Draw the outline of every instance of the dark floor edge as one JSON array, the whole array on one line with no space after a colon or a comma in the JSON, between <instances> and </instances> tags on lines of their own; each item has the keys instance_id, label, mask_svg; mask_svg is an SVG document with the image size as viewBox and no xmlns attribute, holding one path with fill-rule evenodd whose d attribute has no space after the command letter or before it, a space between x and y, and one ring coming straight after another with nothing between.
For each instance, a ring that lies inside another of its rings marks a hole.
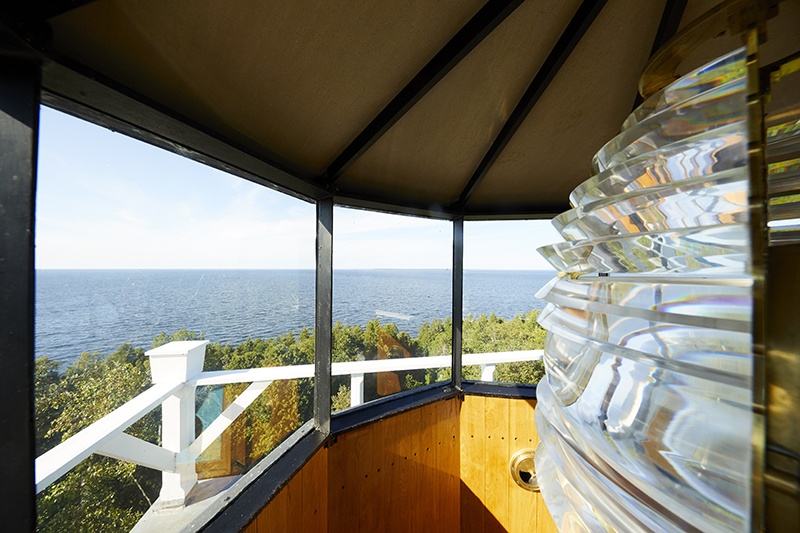
<instances>
[{"instance_id":1,"label":"dark floor edge","mask_svg":"<svg viewBox=\"0 0 800 533\"><path fill-rule=\"evenodd\" d=\"M465 395L469 395L519 399L537 399L536 390L536 385L501 383L496 383L464 381L462 388Z\"/></svg>"},{"instance_id":2,"label":"dark floor edge","mask_svg":"<svg viewBox=\"0 0 800 533\"><path fill-rule=\"evenodd\" d=\"M331 435L335 437L340 434L419 407L442 400L453 398L459 396L459 391L449 383L444 385L440 383L430 385L426 387L397 394L365 404L356 408L333 414L331 422Z\"/></svg>"}]
</instances>

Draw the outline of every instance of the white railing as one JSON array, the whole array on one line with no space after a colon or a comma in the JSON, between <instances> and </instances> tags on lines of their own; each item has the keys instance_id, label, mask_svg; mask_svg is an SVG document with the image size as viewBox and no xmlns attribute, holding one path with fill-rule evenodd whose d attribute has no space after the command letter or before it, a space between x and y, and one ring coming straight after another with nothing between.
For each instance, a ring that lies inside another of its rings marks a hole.
<instances>
[{"instance_id":1,"label":"white railing","mask_svg":"<svg viewBox=\"0 0 800 533\"><path fill-rule=\"evenodd\" d=\"M162 471L162 489L156 504L162 508L183 506L187 496L197 482L195 461L251 403L274 381L314 377L314 364L237 370L202 372L207 341L183 341L170 343L146 352L150 359L153 386L35 460L37 494L92 454L97 453ZM364 400L364 375L370 373L451 367L451 356L437 356L333 363L332 376L351 375L351 406L361 405ZM236 383L251 383L198 437L194 435L195 413L195 391L197 386L223 385ZM542 350L519 351L462 355L463 365L480 365L482 381L492 381L496 365L501 363L538 360L542 358ZM162 408L162 447L123 433L127 428L160 404Z\"/></svg>"}]
</instances>

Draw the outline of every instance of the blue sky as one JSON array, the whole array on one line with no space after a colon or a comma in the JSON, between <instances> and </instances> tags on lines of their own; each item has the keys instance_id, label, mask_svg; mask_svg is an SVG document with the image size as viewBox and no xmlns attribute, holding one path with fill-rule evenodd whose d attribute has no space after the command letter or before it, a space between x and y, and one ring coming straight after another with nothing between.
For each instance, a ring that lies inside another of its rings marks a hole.
<instances>
[{"instance_id":1,"label":"blue sky","mask_svg":"<svg viewBox=\"0 0 800 533\"><path fill-rule=\"evenodd\" d=\"M314 268L315 205L225 173L42 106L41 117L37 193L36 268L143 268L272 269ZM452 223L448 222L342 208L334 209L334 268L451 268ZM465 269L550 269L534 248L561 239L547 221L465 222Z\"/></svg>"}]
</instances>

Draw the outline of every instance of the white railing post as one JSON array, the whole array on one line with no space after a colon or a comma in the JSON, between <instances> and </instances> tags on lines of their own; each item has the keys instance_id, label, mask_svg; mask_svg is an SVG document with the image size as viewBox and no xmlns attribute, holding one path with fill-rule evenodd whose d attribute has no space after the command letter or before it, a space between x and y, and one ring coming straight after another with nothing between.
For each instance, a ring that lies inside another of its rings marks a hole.
<instances>
[{"instance_id":1,"label":"white railing post","mask_svg":"<svg viewBox=\"0 0 800 533\"><path fill-rule=\"evenodd\" d=\"M350 406L353 407L363 404L364 398L364 373L353 373L351 376L351 399Z\"/></svg>"},{"instance_id":2,"label":"white railing post","mask_svg":"<svg viewBox=\"0 0 800 533\"><path fill-rule=\"evenodd\" d=\"M489 382L494 381L494 374L496 366L495 364L480 364L481 372L481 381Z\"/></svg>"},{"instance_id":3,"label":"white railing post","mask_svg":"<svg viewBox=\"0 0 800 533\"><path fill-rule=\"evenodd\" d=\"M181 388L162 403L162 447L176 454L176 472L162 472L162 486L159 498L160 508L184 506L186 497L197 482L195 463L188 450L195 437L195 385L190 384ZM185 383L202 372L207 341L179 341L166 344L145 353L150 359L151 371L153 383Z\"/></svg>"}]
</instances>

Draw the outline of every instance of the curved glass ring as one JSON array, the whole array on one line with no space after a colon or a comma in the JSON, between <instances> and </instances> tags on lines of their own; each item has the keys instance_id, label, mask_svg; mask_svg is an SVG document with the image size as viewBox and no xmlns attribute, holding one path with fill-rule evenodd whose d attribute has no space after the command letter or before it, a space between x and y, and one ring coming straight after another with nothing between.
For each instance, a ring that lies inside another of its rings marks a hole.
<instances>
[{"instance_id":1,"label":"curved glass ring","mask_svg":"<svg viewBox=\"0 0 800 533\"><path fill-rule=\"evenodd\" d=\"M574 189L570 196L570 201L573 206L579 206L599 200L632 191L699 177L707 174L746 166L748 161L745 141L747 132L745 121L739 121L732 124L690 137L664 147L657 151L648 152L612 167L590 178Z\"/></svg>"},{"instance_id":2,"label":"curved glass ring","mask_svg":"<svg viewBox=\"0 0 800 533\"><path fill-rule=\"evenodd\" d=\"M749 250L747 225L743 223L705 226L604 237L588 241L561 242L536 249L556 270L573 273L591 272L610 273L670 272L681 273L712 269L717 273L739 274L744 271L745 265L743 260Z\"/></svg>"},{"instance_id":3,"label":"curved glass ring","mask_svg":"<svg viewBox=\"0 0 800 533\"><path fill-rule=\"evenodd\" d=\"M573 209L553 219L553 224L566 241L587 240L597 237L659 231L689 227L699 227L725 223L746 221L749 202L747 197L748 177L746 167L712 174L668 185L638 190L609 199L605 199Z\"/></svg>"},{"instance_id":4,"label":"curved glass ring","mask_svg":"<svg viewBox=\"0 0 800 533\"><path fill-rule=\"evenodd\" d=\"M616 136L602 147L592 159L592 168L598 173L625 160L662 147L688 137L745 119L746 81L743 77L732 81L670 107L650 116L642 122Z\"/></svg>"},{"instance_id":5,"label":"curved glass ring","mask_svg":"<svg viewBox=\"0 0 800 533\"><path fill-rule=\"evenodd\" d=\"M682 101L713 88L724 84L736 78L744 77L746 73L746 48L742 47L718 58L694 70L648 98L627 117L622 126L623 131L637 124L651 115Z\"/></svg>"}]
</instances>

